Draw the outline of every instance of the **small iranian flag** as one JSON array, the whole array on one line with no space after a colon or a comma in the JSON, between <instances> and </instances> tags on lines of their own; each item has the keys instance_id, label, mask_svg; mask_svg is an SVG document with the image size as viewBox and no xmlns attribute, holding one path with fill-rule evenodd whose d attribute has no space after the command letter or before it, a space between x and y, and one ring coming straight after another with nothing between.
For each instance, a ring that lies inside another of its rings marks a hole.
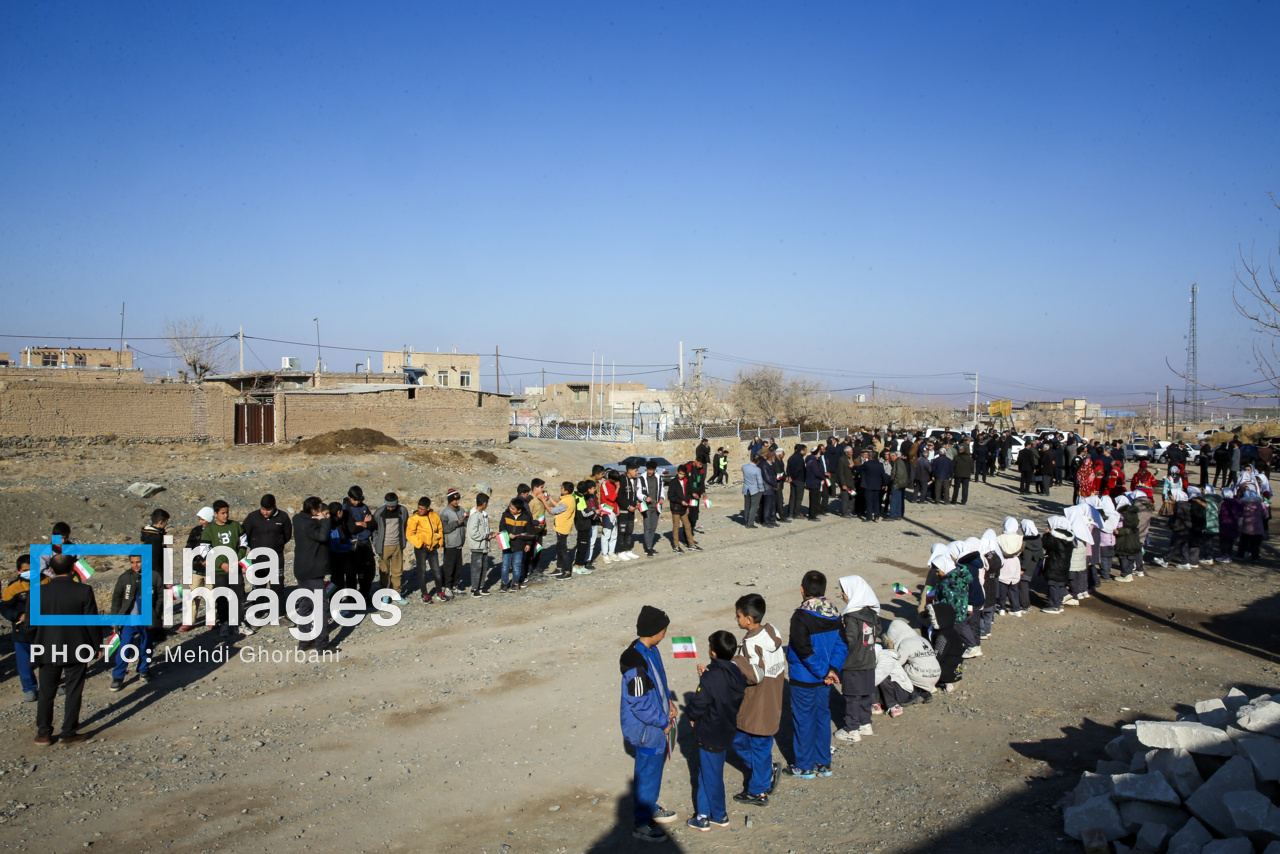
<instances>
[{"instance_id":1,"label":"small iranian flag","mask_svg":"<svg viewBox=\"0 0 1280 854\"><path fill-rule=\"evenodd\" d=\"M710 508L713 506L711 500L705 496L703 499L703 504L705 508Z\"/></svg>"},{"instance_id":2,"label":"small iranian flag","mask_svg":"<svg viewBox=\"0 0 1280 854\"><path fill-rule=\"evenodd\" d=\"M242 573L247 574L253 568L253 564L248 563L246 559L239 559L239 567Z\"/></svg>"},{"instance_id":3,"label":"small iranian flag","mask_svg":"<svg viewBox=\"0 0 1280 854\"><path fill-rule=\"evenodd\" d=\"M511 538L508 532L502 531L498 533L498 539L503 550L508 552L511 548Z\"/></svg>"},{"instance_id":4,"label":"small iranian flag","mask_svg":"<svg viewBox=\"0 0 1280 854\"><path fill-rule=\"evenodd\" d=\"M175 585L169 588L170 590L173 601L177 602L181 602L184 594L184 587L181 585Z\"/></svg>"},{"instance_id":5,"label":"small iranian flag","mask_svg":"<svg viewBox=\"0 0 1280 854\"><path fill-rule=\"evenodd\" d=\"M74 571L78 574L82 581L88 581L96 572L84 558L78 558L74 565Z\"/></svg>"},{"instance_id":6,"label":"small iranian flag","mask_svg":"<svg viewBox=\"0 0 1280 854\"><path fill-rule=\"evenodd\" d=\"M642 514L647 512L648 508L648 503L644 500L640 500L638 503L638 509Z\"/></svg>"},{"instance_id":7,"label":"small iranian flag","mask_svg":"<svg viewBox=\"0 0 1280 854\"><path fill-rule=\"evenodd\" d=\"M895 583L892 588L892 591L895 596L899 596L906 595L911 592L907 587L899 583Z\"/></svg>"},{"instance_id":8,"label":"small iranian flag","mask_svg":"<svg viewBox=\"0 0 1280 854\"><path fill-rule=\"evenodd\" d=\"M331 599L338 589L336 585L332 582L327 582L325 588L324 592L326 599Z\"/></svg>"},{"instance_id":9,"label":"small iranian flag","mask_svg":"<svg viewBox=\"0 0 1280 854\"><path fill-rule=\"evenodd\" d=\"M672 645L673 657L677 659L688 658L697 658L696 646L693 637L672 637Z\"/></svg>"},{"instance_id":10,"label":"small iranian flag","mask_svg":"<svg viewBox=\"0 0 1280 854\"><path fill-rule=\"evenodd\" d=\"M106 658L109 659L114 656L121 646L121 639L119 631L115 631L107 643L106 648Z\"/></svg>"}]
</instances>

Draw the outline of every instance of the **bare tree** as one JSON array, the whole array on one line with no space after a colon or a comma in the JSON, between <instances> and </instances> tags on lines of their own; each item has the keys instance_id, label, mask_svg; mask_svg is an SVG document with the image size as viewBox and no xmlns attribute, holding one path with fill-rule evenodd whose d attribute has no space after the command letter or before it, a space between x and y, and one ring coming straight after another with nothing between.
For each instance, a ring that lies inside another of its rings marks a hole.
<instances>
[{"instance_id":1,"label":"bare tree","mask_svg":"<svg viewBox=\"0 0 1280 854\"><path fill-rule=\"evenodd\" d=\"M727 401L734 416L743 421L767 424L776 419L783 419L785 415L787 388L782 369L765 366L739 369L727 396Z\"/></svg>"},{"instance_id":2,"label":"bare tree","mask_svg":"<svg viewBox=\"0 0 1280 854\"><path fill-rule=\"evenodd\" d=\"M1236 271L1233 299L1237 310L1266 341L1253 346L1255 361L1265 380L1276 390L1265 394L1235 394L1226 390L1214 389L1238 397L1274 397L1280 389L1280 351L1276 342L1280 335L1280 279L1273 259L1269 252L1265 270L1251 252L1247 258L1242 248L1240 255L1240 265ZM1280 205L1272 194L1272 203L1280 210Z\"/></svg>"},{"instance_id":3,"label":"bare tree","mask_svg":"<svg viewBox=\"0 0 1280 854\"><path fill-rule=\"evenodd\" d=\"M171 319L166 317L163 327L164 338L169 350L187 369L181 373L197 380L226 369L232 364L231 337L223 335L216 327L208 326L202 316L192 316L187 318Z\"/></svg>"},{"instance_id":4,"label":"bare tree","mask_svg":"<svg viewBox=\"0 0 1280 854\"><path fill-rule=\"evenodd\" d=\"M700 427L705 424L722 421L728 417L729 408L725 400L725 390L718 381L705 379L700 374L695 374L682 385L677 382L669 384L673 404L679 408L683 419L693 425Z\"/></svg>"}]
</instances>

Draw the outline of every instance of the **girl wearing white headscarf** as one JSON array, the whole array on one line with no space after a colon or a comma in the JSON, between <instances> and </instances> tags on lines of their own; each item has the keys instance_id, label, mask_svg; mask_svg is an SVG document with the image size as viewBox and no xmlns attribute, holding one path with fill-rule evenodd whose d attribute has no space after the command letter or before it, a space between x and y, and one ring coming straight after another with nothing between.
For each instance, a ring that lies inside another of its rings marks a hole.
<instances>
[{"instance_id":1,"label":"girl wearing white headscarf","mask_svg":"<svg viewBox=\"0 0 1280 854\"><path fill-rule=\"evenodd\" d=\"M1174 565L1176 569L1188 570L1192 568L1190 552L1190 545L1193 526L1189 497L1182 487L1171 489L1167 499L1172 508L1172 513L1169 517L1170 531L1170 544L1165 558L1153 557L1154 562L1161 566Z\"/></svg>"},{"instance_id":2,"label":"girl wearing white headscarf","mask_svg":"<svg viewBox=\"0 0 1280 854\"><path fill-rule=\"evenodd\" d=\"M840 578L841 594L847 603L841 615L842 635L848 650L840 675L841 690L845 700L844 725L835 733L835 737L843 741L860 741L862 737L872 735L871 721L873 701L875 695L876 641L879 630L880 603L867 582L859 576L851 575Z\"/></svg>"},{"instance_id":3,"label":"girl wearing white headscarf","mask_svg":"<svg viewBox=\"0 0 1280 854\"><path fill-rule=\"evenodd\" d=\"M984 604L981 610L980 625L980 640L991 636L993 628L994 618L999 600L999 575L1003 567L1004 560L997 536L992 529L987 529L980 539L980 548L986 568L983 579ZM971 651L970 657L981 657L980 645L976 650Z\"/></svg>"},{"instance_id":4,"label":"girl wearing white headscarf","mask_svg":"<svg viewBox=\"0 0 1280 854\"><path fill-rule=\"evenodd\" d=\"M1260 560L1260 550L1261 544L1267 533L1267 521L1270 516L1270 508L1256 490L1246 489L1241 497L1240 542L1238 556L1241 560L1256 563Z\"/></svg>"},{"instance_id":5,"label":"girl wearing white headscarf","mask_svg":"<svg viewBox=\"0 0 1280 854\"><path fill-rule=\"evenodd\" d=\"M930 565L938 580L933 601L928 604L926 611L940 668L938 687L949 692L954 690L953 684L961 678L962 656L967 644L959 631L961 622L967 616L974 584L969 564L958 564L952 559L948 548L935 546L930 559Z\"/></svg>"},{"instance_id":6,"label":"girl wearing white headscarf","mask_svg":"<svg viewBox=\"0 0 1280 854\"><path fill-rule=\"evenodd\" d=\"M1044 572L1048 585L1048 601L1042 612L1049 614L1061 614L1065 605L1073 554L1078 550L1075 538L1071 532L1071 522L1064 516L1055 516L1048 519L1049 531L1043 538L1044 556Z\"/></svg>"},{"instance_id":7,"label":"girl wearing white headscarf","mask_svg":"<svg viewBox=\"0 0 1280 854\"><path fill-rule=\"evenodd\" d=\"M1223 500L1219 510L1219 552L1218 563L1231 563L1233 551L1240 532L1240 523L1243 511L1243 503L1238 497L1235 489L1230 487L1223 490Z\"/></svg>"},{"instance_id":8,"label":"girl wearing white headscarf","mask_svg":"<svg viewBox=\"0 0 1280 854\"><path fill-rule=\"evenodd\" d=\"M1021 564L1020 557L1024 547L1023 537L1018 520L1013 517L1007 517L1004 523L1003 532L997 538L1003 562L998 577L997 604L1000 613L1019 617L1023 616L1023 610L1018 599L1017 588L1021 575Z\"/></svg>"},{"instance_id":9,"label":"girl wearing white headscarf","mask_svg":"<svg viewBox=\"0 0 1280 854\"><path fill-rule=\"evenodd\" d=\"M1093 542L1093 532L1096 527L1094 514L1099 512L1094 508L1084 503L1064 508L1063 515L1068 521L1067 529L1075 541L1075 547L1071 554L1067 595L1064 600L1065 605L1074 606L1091 595L1088 591L1089 561L1088 557L1089 549ZM1099 523L1101 518L1099 513L1097 519Z\"/></svg>"},{"instance_id":10,"label":"girl wearing white headscarf","mask_svg":"<svg viewBox=\"0 0 1280 854\"><path fill-rule=\"evenodd\" d=\"M966 612L957 614L957 629L967 645L965 658L980 656L982 608L985 602L985 587L986 563L982 553L982 541L975 537L968 537L961 545L962 556L957 561L957 565L967 566L974 581L975 596L972 596ZM976 654L970 654L976 649Z\"/></svg>"},{"instance_id":11,"label":"girl wearing white headscarf","mask_svg":"<svg viewBox=\"0 0 1280 854\"><path fill-rule=\"evenodd\" d=\"M1115 533L1120 523L1120 517L1113 499L1110 495L1101 497L1099 509L1102 516L1102 523L1094 533L1097 549L1097 576L1094 580L1095 587L1112 579L1112 568L1115 555Z\"/></svg>"},{"instance_id":12,"label":"girl wearing white headscarf","mask_svg":"<svg viewBox=\"0 0 1280 854\"><path fill-rule=\"evenodd\" d=\"M1116 581L1123 583L1132 583L1138 563L1138 557L1141 551L1141 542L1139 534L1139 521L1137 509L1127 495L1122 495L1115 500L1117 511L1121 518L1120 523L1115 532L1115 552L1120 564L1120 574Z\"/></svg>"},{"instance_id":13,"label":"girl wearing white headscarf","mask_svg":"<svg viewBox=\"0 0 1280 854\"><path fill-rule=\"evenodd\" d=\"M1021 525L1023 548L1019 558L1020 577L1016 587L1017 605L1023 614L1030 612L1030 586L1044 559L1043 539L1034 522L1029 519L1023 519Z\"/></svg>"}]
</instances>

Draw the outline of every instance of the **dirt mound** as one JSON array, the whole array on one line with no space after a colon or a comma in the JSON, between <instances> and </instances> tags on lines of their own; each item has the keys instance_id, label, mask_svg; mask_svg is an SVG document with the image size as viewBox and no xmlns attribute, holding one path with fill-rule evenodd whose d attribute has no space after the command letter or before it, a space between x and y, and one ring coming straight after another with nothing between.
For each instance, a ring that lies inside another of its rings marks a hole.
<instances>
[{"instance_id":1,"label":"dirt mound","mask_svg":"<svg viewBox=\"0 0 1280 854\"><path fill-rule=\"evenodd\" d=\"M365 428L351 428L326 433L300 441L293 447L295 451L314 455L335 453L353 454L364 453L403 447L401 443L379 431Z\"/></svg>"},{"instance_id":2,"label":"dirt mound","mask_svg":"<svg viewBox=\"0 0 1280 854\"><path fill-rule=\"evenodd\" d=\"M496 464L500 461L497 456L491 452L483 450L478 450L473 453L473 457L487 464Z\"/></svg>"}]
</instances>

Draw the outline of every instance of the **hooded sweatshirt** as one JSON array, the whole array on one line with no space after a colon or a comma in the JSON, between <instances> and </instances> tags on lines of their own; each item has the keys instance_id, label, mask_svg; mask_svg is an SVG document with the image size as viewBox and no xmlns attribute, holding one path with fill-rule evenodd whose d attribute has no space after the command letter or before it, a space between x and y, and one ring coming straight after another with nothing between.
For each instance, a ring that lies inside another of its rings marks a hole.
<instances>
[{"instance_id":1,"label":"hooded sweatshirt","mask_svg":"<svg viewBox=\"0 0 1280 854\"><path fill-rule=\"evenodd\" d=\"M778 630L768 622L748 632L739 646L738 653L734 660L746 679L745 695L737 718L737 729L752 735L771 736L778 732L782 713L784 685L787 675L787 655Z\"/></svg>"},{"instance_id":2,"label":"hooded sweatshirt","mask_svg":"<svg viewBox=\"0 0 1280 854\"><path fill-rule=\"evenodd\" d=\"M1021 581L1030 582L1034 576L1045 555L1042 538L1033 522L1028 519L1023 519L1021 525L1023 536L1023 550L1020 556L1021 572Z\"/></svg>"},{"instance_id":3,"label":"hooded sweatshirt","mask_svg":"<svg viewBox=\"0 0 1280 854\"><path fill-rule=\"evenodd\" d=\"M903 620L892 620L886 625L885 636L893 645L899 661L905 673L913 685L923 690L933 692L940 675L940 668L933 648Z\"/></svg>"},{"instance_id":4,"label":"hooded sweatshirt","mask_svg":"<svg viewBox=\"0 0 1280 854\"><path fill-rule=\"evenodd\" d=\"M841 669L851 671L874 670L876 666L876 637L879 632L879 617L880 605L876 596L866 581L859 576L853 575L840 578L841 588L848 601L841 616L842 633L847 649L846 656Z\"/></svg>"}]
</instances>

